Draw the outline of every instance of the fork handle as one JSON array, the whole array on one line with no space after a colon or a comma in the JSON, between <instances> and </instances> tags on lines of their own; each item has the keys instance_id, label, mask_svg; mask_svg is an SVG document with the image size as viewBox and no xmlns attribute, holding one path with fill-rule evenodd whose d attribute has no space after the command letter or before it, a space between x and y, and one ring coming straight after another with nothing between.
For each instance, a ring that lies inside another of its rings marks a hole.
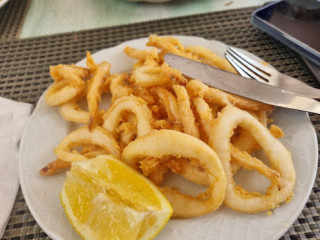
<instances>
[{"instance_id":1,"label":"fork handle","mask_svg":"<svg viewBox=\"0 0 320 240\"><path fill-rule=\"evenodd\" d=\"M279 77L278 86L279 87L288 91L307 97L315 99L320 99L320 89L315 88L295 78L282 74L281 74L277 77Z\"/></svg>"}]
</instances>

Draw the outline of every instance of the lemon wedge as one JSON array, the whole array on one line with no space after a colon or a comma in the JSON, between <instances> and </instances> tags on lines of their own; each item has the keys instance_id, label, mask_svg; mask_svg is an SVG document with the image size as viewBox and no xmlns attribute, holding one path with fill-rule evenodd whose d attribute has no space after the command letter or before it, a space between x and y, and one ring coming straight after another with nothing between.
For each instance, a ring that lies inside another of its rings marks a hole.
<instances>
[{"instance_id":1,"label":"lemon wedge","mask_svg":"<svg viewBox=\"0 0 320 240\"><path fill-rule=\"evenodd\" d=\"M121 161L109 155L102 155L87 161L74 162L71 169L67 174L60 196L61 202L67 216L71 224L83 239L153 239L162 229L172 215L173 209L168 201L153 183Z\"/></svg>"}]
</instances>

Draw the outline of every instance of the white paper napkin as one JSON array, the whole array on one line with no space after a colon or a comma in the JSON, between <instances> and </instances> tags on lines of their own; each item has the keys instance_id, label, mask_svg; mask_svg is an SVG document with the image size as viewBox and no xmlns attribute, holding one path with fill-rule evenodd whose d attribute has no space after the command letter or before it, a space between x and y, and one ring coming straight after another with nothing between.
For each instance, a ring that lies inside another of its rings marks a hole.
<instances>
[{"instance_id":1,"label":"white paper napkin","mask_svg":"<svg viewBox=\"0 0 320 240\"><path fill-rule=\"evenodd\" d=\"M32 110L32 105L30 104L18 102L0 97L0 197L0 238L3 235L15 201L19 186L18 173L19 172L18 165L18 146L23 130Z\"/></svg>"}]
</instances>

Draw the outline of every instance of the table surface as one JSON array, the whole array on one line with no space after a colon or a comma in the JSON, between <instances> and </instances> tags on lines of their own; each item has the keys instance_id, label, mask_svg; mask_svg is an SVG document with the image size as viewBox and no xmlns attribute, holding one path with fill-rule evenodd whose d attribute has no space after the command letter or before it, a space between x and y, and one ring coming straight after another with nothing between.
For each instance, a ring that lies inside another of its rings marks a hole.
<instances>
[{"instance_id":1,"label":"table surface","mask_svg":"<svg viewBox=\"0 0 320 240\"><path fill-rule=\"evenodd\" d=\"M101 49L114 46L124 41L147 36L151 33L156 33L160 35L190 35L219 40L231 45L243 48L254 53L268 62L280 71L292 76L296 77L309 84L319 87L319 84L301 59L299 55L266 34L252 26L250 22L250 15L255 9L267 1L213 0L177 0L161 4L140 3L111 0L96 0L92 1L80 0L49 0L45 1L35 0L11 0L0 9L0 96L15 100L36 104L39 97L51 82L47 66L62 63L73 63L83 58L83 53L87 50L94 52ZM312 191L305 207L295 222L281 239L320 239L320 174L318 169L317 177ZM20 188L5 232L2 239L50 239L42 230L33 217L27 206ZM320 118L312 113L310 117L319 139Z\"/></svg>"},{"instance_id":2,"label":"table surface","mask_svg":"<svg viewBox=\"0 0 320 240\"><path fill-rule=\"evenodd\" d=\"M92 1L84 0L32 0L22 28L20 36L21 38L37 36L88 29L110 26L115 26L121 24L126 24L152 20L210 12L262 5L268 0L174 0L163 3L135 2L131 2L124 0L96 0Z\"/></svg>"}]
</instances>

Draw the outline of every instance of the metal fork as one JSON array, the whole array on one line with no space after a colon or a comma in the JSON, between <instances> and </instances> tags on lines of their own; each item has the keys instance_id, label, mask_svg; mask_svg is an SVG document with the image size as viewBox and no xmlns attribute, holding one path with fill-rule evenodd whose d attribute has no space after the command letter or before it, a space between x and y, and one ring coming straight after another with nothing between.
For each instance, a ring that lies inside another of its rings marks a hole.
<instances>
[{"instance_id":1,"label":"metal fork","mask_svg":"<svg viewBox=\"0 0 320 240\"><path fill-rule=\"evenodd\" d=\"M314 88L299 80L281 73L276 70L253 59L234 47L229 47L226 52L225 56L228 60L239 73L241 75L245 77L256 79L258 81L270 84L291 92L307 97L316 99L320 99L320 89Z\"/></svg>"}]
</instances>

